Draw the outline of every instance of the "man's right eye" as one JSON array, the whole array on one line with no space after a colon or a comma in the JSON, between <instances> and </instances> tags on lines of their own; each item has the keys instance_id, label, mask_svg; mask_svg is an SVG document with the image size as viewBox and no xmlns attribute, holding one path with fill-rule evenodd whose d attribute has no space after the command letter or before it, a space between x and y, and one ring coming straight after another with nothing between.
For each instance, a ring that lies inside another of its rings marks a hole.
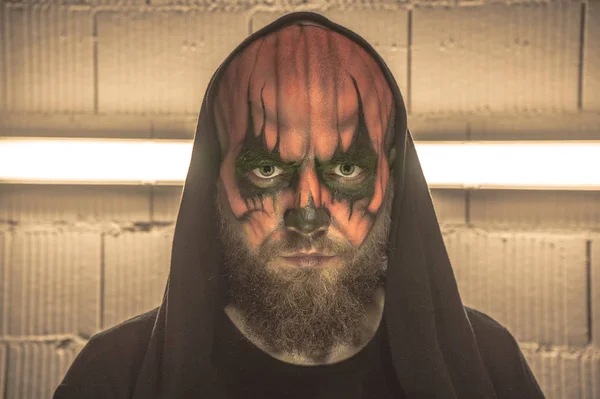
<instances>
[{"instance_id":1,"label":"man's right eye","mask_svg":"<svg viewBox=\"0 0 600 399\"><path fill-rule=\"evenodd\" d=\"M270 179L276 177L280 175L284 172L282 168L272 165L264 165L257 168L252 169L251 172L253 174L257 177L263 179Z\"/></svg>"}]
</instances>

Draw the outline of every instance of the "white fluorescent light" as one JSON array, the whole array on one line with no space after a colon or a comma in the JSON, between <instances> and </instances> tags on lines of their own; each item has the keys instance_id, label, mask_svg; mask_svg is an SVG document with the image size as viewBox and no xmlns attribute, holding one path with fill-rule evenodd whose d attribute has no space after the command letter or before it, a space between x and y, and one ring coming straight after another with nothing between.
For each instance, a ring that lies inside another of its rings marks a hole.
<instances>
[{"instance_id":1,"label":"white fluorescent light","mask_svg":"<svg viewBox=\"0 0 600 399\"><path fill-rule=\"evenodd\" d=\"M421 142L416 144L419 158L426 178L430 187L445 188L523 189L537 189L600 190L600 141L521 141L499 142Z\"/></svg>"},{"instance_id":2,"label":"white fluorescent light","mask_svg":"<svg viewBox=\"0 0 600 399\"><path fill-rule=\"evenodd\" d=\"M192 146L190 141L106 139L66 139L0 138L0 182L28 183L109 184L183 184L190 162Z\"/></svg>"},{"instance_id":3,"label":"white fluorescent light","mask_svg":"<svg viewBox=\"0 0 600 399\"><path fill-rule=\"evenodd\" d=\"M188 169L192 147L191 141L105 139L11 138L0 138L0 183L71 184L159 184L182 185ZM431 188L483 188L600 190L600 141L560 141L454 142L417 142L416 147L426 179Z\"/></svg>"}]
</instances>

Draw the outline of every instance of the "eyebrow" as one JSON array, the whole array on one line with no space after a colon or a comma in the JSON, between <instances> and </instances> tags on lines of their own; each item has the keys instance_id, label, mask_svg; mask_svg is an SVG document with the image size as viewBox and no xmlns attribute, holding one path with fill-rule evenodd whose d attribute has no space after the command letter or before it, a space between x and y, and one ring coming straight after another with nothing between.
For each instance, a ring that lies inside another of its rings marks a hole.
<instances>
[{"instance_id":1,"label":"eyebrow","mask_svg":"<svg viewBox=\"0 0 600 399\"><path fill-rule=\"evenodd\" d=\"M278 165L293 165L299 162L287 162L283 161L278 151L276 152L274 151L270 152L262 147L251 147L243 150L237 158L236 163L237 166L242 166L239 164L254 164L254 165L262 163L266 161L274 163Z\"/></svg>"}]
</instances>

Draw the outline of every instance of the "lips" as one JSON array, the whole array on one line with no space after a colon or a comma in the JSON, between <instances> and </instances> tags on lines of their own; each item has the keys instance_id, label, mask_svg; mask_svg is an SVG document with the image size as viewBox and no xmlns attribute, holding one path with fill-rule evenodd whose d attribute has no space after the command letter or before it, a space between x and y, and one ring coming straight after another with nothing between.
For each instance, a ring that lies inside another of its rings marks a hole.
<instances>
[{"instance_id":1,"label":"lips","mask_svg":"<svg viewBox=\"0 0 600 399\"><path fill-rule=\"evenodd\" d=\"M298 253L287 256L282 256L282 258L288 262L293 264L299 267L317 267L325 265L325 264L336 256L328 256L320 254L314 253Z\"/></svg>"}]
</instances>

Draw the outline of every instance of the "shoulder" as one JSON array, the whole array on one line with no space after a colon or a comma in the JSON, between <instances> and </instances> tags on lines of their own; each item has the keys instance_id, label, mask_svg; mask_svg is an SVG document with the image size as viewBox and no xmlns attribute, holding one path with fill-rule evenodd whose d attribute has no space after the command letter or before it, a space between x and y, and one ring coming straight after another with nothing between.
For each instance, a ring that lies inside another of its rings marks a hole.
<instances>
[{"instance_id":1,"label":"shoulder","mask_svg":"<svg viewBox=\"0 0 600 399\"><path fill-rule=\"evenodd\" d=\"M544 398L541 390L522 353L518 343L511 333L503 326L485 313L471 308L465 307L466 312L473 329L481 356L500 398L524 397L519 395L526 393L528 398Z\"/></svg>"},{"instance_id":2,"label":"shoulder","mask_svg":"<svg viewBox=\"0 0 600 399\"><path fill-rule=\"evenodd\" d=\"M64 391L74 392L83 389L99 389L111 391L110 397L118 396L114 390L130 388L134 382L142 362L147 347L157 314L158 308L132 318L117 325L94 335L80 352L73 362L57 391L54 398L71 398L71 396L58 394Z\"/></svg>"}]
</instances>

